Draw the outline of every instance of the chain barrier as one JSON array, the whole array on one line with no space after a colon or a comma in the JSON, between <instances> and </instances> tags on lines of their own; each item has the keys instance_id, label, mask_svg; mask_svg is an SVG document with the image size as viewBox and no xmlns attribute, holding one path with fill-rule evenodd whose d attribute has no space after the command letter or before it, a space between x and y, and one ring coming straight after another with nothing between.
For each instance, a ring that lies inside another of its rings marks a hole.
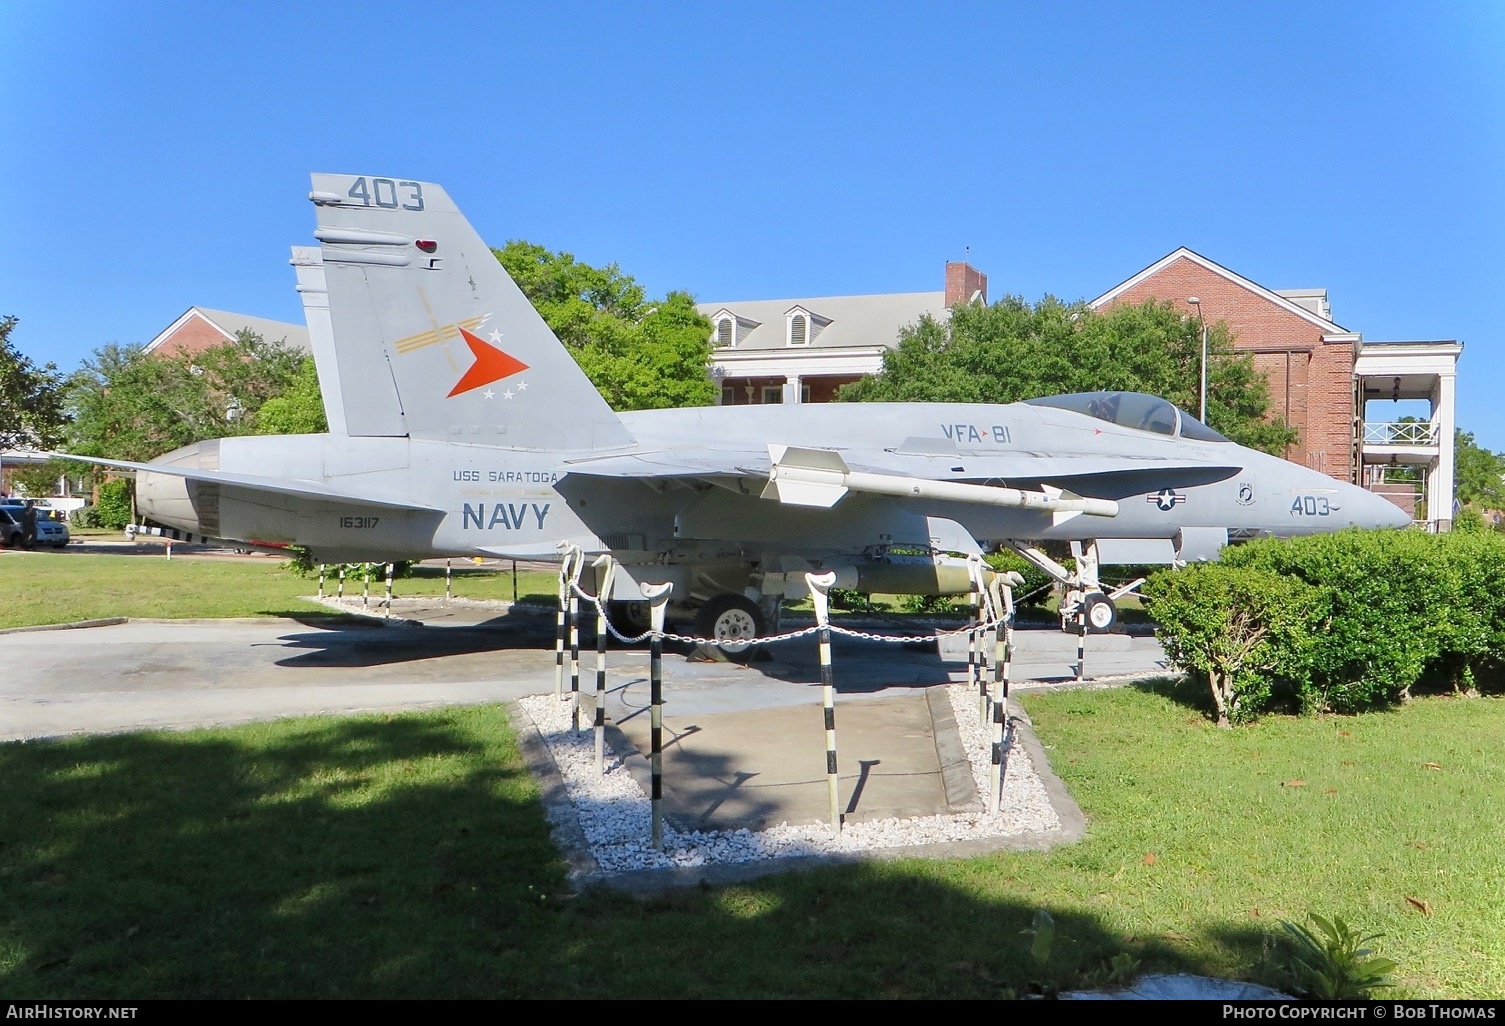
<instances>
[{"instance_id":1,"label":"chain barrier","mask_svg":"<svg viewBox=\"0 0 1505 1026\"><path fill-rule=\"evenodd\" d=\"M1004 619L991 619L979 624L968 624L952 630L936 631L929 634L904 636L888 635L850 629L831 623L828 628L833 633L864 640L898 644L913 644L933 642L942 637L960 636L975 630L988 631L1005 625ZM664 639L699 646L729 647L733 645L755 645L773 644L810 636L819 632L821 626L817 624L806 628L742 642L682 635L666 631L661 635ZM605 623L611 635L624 645L635 645L652 638L654 633L651 629L635 636L629 636L620 632L603 610L598 596L591 595L582 590L577 583L570 582L570 586L578 597L591 604Z\"/></svg>"}]
</instances>

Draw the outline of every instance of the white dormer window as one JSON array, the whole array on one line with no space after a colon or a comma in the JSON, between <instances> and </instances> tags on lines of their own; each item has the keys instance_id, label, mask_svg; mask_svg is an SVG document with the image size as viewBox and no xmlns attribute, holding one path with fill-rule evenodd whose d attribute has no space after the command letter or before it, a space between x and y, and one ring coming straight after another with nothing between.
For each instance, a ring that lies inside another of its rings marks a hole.
<instances>
[{"instance_id":1,"label":"white dormer window","mask_svg":"<svg viewBox=\"0 0 1505 1026\"><path fill-rule=\"evenodd\" d=\"M806 346L809 341L809 318L803 313L795 313L788 319L788 346Z\"/></svg>"},{"instance_id":2,"label":"white dormer window","mask_svg":"<svg viewBox=\"0 0 1505 1026\"><path fill-rule=\"evenodd\" d=\"M714 328L709 343L716 348L734 348L746 340L751 332L757 328L760 322L739 315L727 308L721 308L709 317Z\"/></svg>"},{"instance_id":3,"label":"white dormer window","mask_svg":"<svg viewBox=\"0 0 1505 1026\"><path fill-rule=\"evenodd\" d=\"M823 330L832 323L831 319L812 312L799 304L788 309L785 314L786 326L786 344L791 347L806 347L813 346Z\"/></svg>"}]
</instances>

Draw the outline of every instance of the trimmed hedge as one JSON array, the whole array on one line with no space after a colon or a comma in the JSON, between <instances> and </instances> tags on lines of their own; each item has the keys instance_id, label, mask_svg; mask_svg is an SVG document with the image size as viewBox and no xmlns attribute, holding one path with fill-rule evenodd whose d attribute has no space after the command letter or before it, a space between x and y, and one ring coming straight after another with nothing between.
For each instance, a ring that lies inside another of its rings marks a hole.
<instances>
[{"instance_id":1,"label":"trimmed hedge","mask_svg":"<svg viewBox=\"0 0 1505 1026\"><path fill-rule=\"evenodd\" d=\"M1302 710L1348 712L1384 707L1405 700L1418 684L1466 690L1499 682L1505 650L1505 538L1497 534L1429 534L1413 531L1353 531L1284 540L1261 540L1226 550L1220 565L1235 576L1229 579L1198 566L1155 575L1145 587L1160 636L1179 666L1205 673L1196 655L1196 641L1210 613L1198 607L1237 609L1254 618L1267 615L1264 605L1236 587L1239 573L1258 571L1284 580L1283 601L1297 603L1313 617L1311 634L1303 640L1286 642L1258 687L1251 678L1243 707L1249 716L1291 697ZM1180 584L1166 583L1188 574Z\"/></svg>"}]
</instances>

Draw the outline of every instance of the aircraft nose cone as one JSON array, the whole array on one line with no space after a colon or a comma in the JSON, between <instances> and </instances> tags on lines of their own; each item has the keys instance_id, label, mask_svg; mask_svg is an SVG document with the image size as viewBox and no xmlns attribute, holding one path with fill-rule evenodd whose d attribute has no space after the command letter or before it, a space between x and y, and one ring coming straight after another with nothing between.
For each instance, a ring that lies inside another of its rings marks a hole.
<instances>
[{"instance_id":1,"label":"aircraft nose cone","mask_svg":"<svg viewBox=\"0 0 1505 1026\"><path fill-rule=\"evenodd\" d=\"M1353 494L1353 521L1356 526L1368 528L1401 528L1411 526L1412 520L1405 511L1385 497L1356 486L1351 486Z\"/></svg>"}]
</instances>

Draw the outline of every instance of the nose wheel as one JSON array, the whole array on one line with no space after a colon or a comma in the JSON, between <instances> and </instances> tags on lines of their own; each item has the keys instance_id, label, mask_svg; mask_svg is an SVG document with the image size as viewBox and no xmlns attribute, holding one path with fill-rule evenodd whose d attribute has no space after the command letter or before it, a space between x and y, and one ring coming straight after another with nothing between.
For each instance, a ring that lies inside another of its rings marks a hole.
<instances>
[{"instance_id":1,"label":"nose wheel","mask_svg":"<svg viewBox=\"0 0 1505 1026\"><path fill-rule=\"evenodd\" d=\"M1117 623L1116 607L1112 600L1102 593L1091 593L1084 598L1088 634L1103 634L1111 632Z\"/></svg>"}]
</instances>

